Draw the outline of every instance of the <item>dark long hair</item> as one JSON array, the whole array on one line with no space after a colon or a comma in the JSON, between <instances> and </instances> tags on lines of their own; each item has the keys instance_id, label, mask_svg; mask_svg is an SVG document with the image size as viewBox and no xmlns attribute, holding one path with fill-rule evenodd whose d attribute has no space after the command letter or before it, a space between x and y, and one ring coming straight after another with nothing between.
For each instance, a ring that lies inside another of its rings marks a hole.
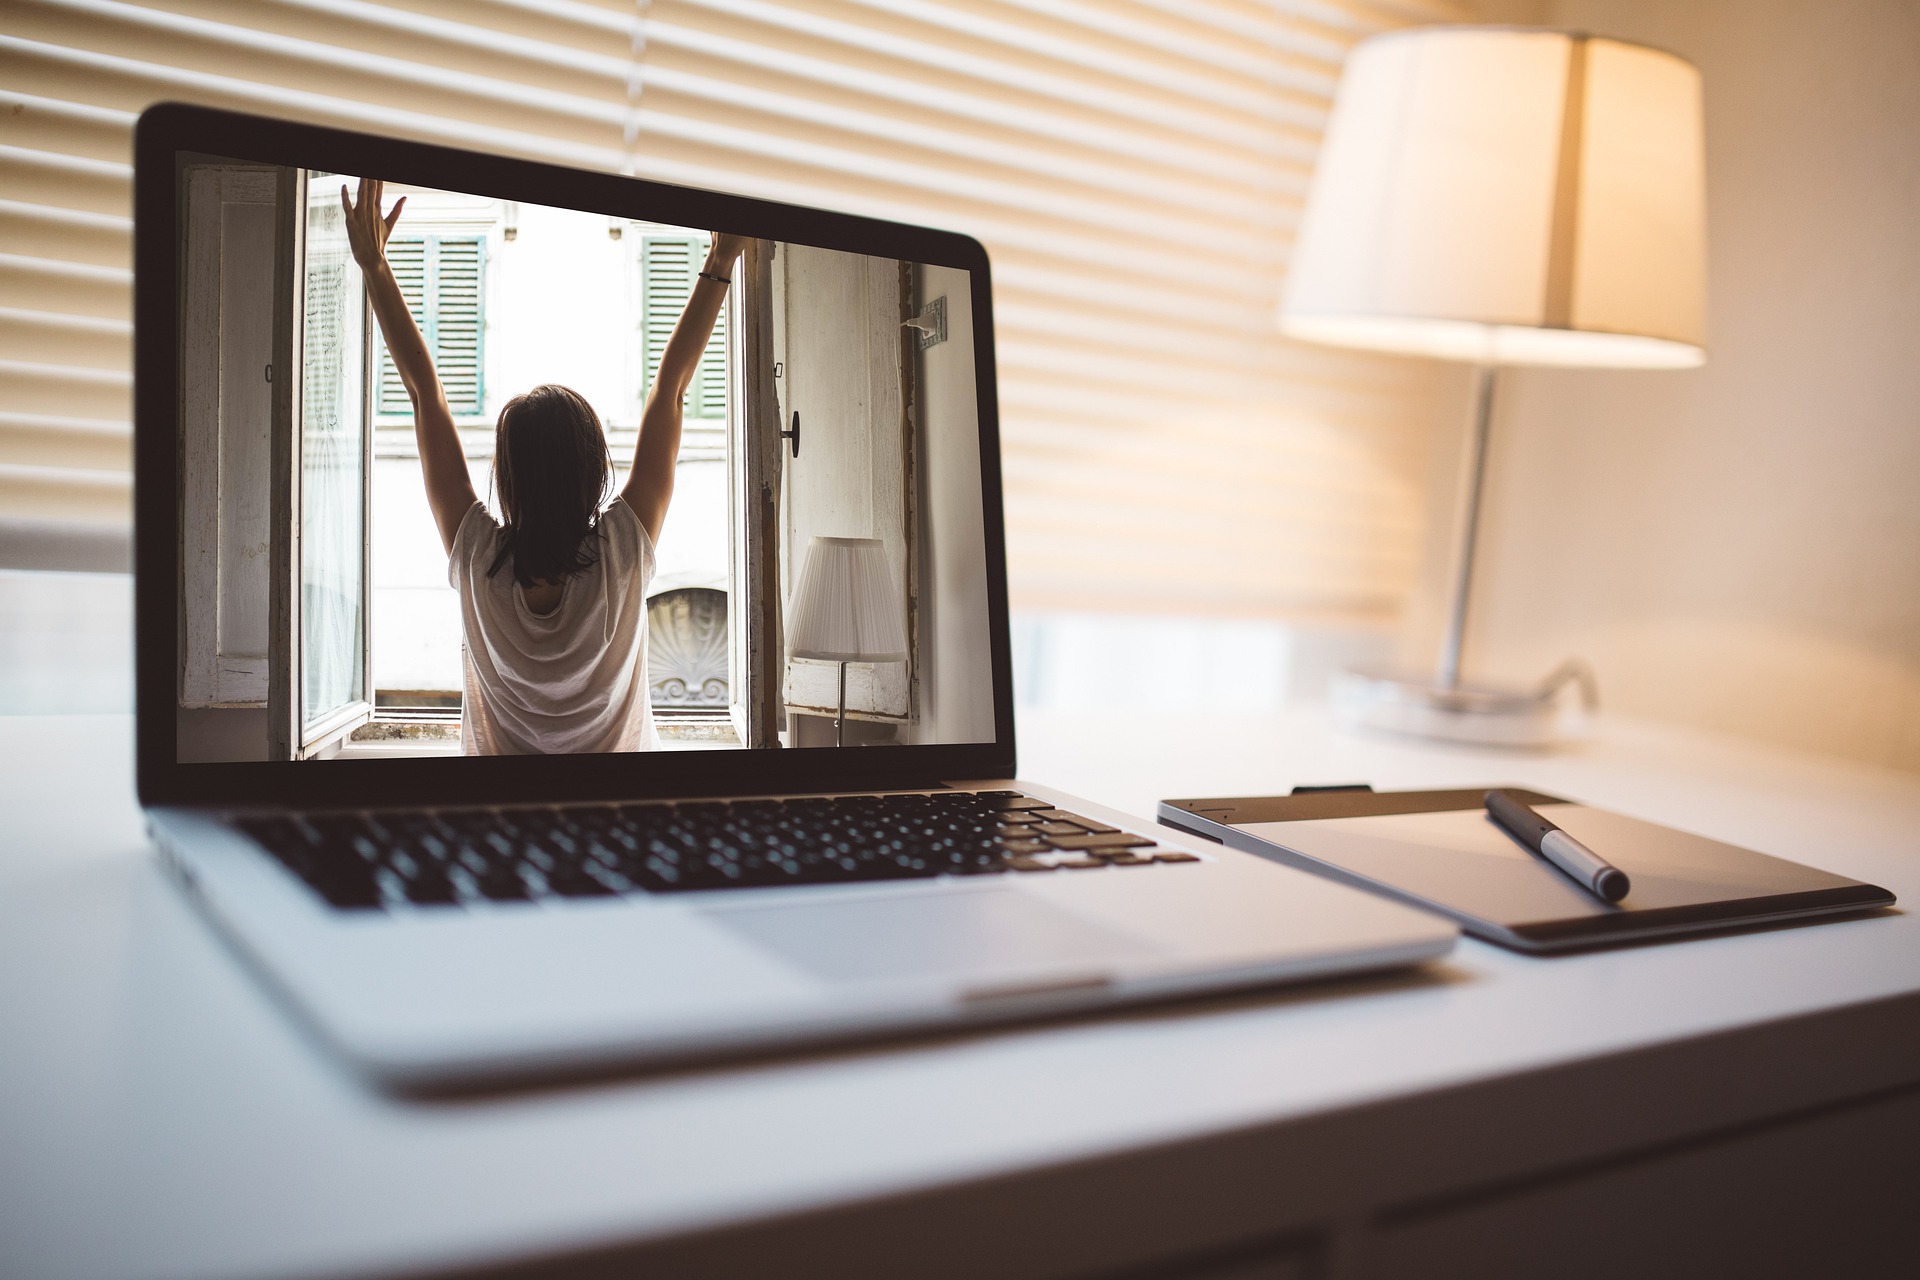
<instances>
[{"instance_id":1,"label":"dark long hair","mask_svg":"<svg viewBox=\"0 0 1920 1280\"><path fill-rule=\"evenodd\" d=\"M548 383L507 401L496 424L494 475L505 527L499 551L487 572L490 577L510 562L514 579L523 587L539 581L559 581L584 571L597 561L596 520L611 490L612 466L602 426L595 411L579 392Z\"/></svg>"}]
</instances>

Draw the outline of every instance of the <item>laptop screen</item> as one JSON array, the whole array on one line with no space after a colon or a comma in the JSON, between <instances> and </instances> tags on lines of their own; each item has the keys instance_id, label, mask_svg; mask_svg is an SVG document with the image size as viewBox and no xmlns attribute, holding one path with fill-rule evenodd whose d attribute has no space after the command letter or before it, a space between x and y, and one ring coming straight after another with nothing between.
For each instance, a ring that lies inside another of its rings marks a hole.
<instances>
[{"instance_id":1,"label":"laptop screen","mask_svg":"<svg viewBox=\"0 0 1920 1280\"><path fill-rule=\"evenodd\" d=\"M174 441L173 764L342 764L531 757L877 750L996 742L996 660L1004 660L997 479L983 473L982 394L984 255L970 264L937 232L914 254L915 229L425 147L168 108L186 118L170 164L174 381L165 406L140 387L142 521L153 520L148 438L169 408ZM151 360L153 162L150 136L141 152L141 359ZM192 136L199 116L243 123L230 154Z\"/></svg>"}]
</instances>

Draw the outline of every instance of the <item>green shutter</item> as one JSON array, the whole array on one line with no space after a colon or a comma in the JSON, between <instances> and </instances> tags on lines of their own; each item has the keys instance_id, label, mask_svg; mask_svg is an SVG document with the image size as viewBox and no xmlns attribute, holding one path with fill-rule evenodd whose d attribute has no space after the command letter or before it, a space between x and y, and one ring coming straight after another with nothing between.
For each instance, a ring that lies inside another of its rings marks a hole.
<instances>
[{"instance_id":1,"label":"green shutter","mask_svg":"<svg viewBox=\"0 0 1920 1280\"><path fill-rule=\"evenodd\" d=\"M454 415L483 414L482 359L484 241L478 238L438 239L434 267L435 332L433 342L436 366Z\"/></svg>"},{"instance_id":2,"label":"green shutter","mask_svg":"<svg viewBox=\"0 0 1920 1280\"><path fill-rule=\"evenodd\" d=\"M686 306L709 245L706 236L646 236L642 241L644 378L641 395L643 404L657 377L660 361L674 328ZM685 416L699 419L724 419L726 415L726 326L724 305L682 405Z\"/></svg>"},{"instance_id":3,"label":"green shutter","mask_svg":"<svg viewBox=\"0 0 1920 1280\"><path fill-rule=\"evenodd\" d=\"M478 237L396 237L388 242L387 257L407 305L421 329L454 415L475 417L484 411L483 365L485 241ZM378 412L384 415L411 415L411 403L388 350L382 341L378 393Z\"/></svg>"},{"instance_id":4,"label":"green shutter","mask_svg":"<svg viewBox=\"0 0 1920 1280\"><path fill-rule=\"evenodd\" d=\"M425 305L426 242L418 238L396 238L389 239L386 249L387 259L409 309L424 334L427 330L427 309ZM411 415L411 402L383 338L380 344L381 356L376 408L380 414Z\"/></svg>"}]
</instances>

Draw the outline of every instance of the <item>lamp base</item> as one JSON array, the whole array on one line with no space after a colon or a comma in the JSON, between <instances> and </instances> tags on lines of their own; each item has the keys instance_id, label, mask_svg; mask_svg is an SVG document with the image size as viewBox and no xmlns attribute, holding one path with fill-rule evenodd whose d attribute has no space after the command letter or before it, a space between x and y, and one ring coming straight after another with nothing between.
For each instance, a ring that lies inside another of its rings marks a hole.
<instances>
[{"instance_id":1,"label":"lamp base","mask_svg":"<svg viewBox=\"0 0 1920 1280\"><path fill-rule=\"evenodd\" d=\"M1558 690L1570 680L1580 680L1588 709L1592 709L1591 683L1581 663L1577 674L1568 665L1532 689L1461 683L1448 686L1428 677L1375 669L1348 670L1332 678L1328 695L1337 716L1349 725L1447 741L1497 747L1546 748L1569 735Z\"/></svg>"}]
</instances>

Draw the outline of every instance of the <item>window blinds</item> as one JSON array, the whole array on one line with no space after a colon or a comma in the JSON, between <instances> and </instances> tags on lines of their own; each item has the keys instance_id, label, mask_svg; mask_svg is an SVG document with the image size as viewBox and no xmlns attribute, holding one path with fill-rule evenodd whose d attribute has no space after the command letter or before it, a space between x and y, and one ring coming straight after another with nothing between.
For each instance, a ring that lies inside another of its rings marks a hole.
<instances>
[{"instance_id":1,"label":"window blinds","mask_svg":"<svg viewBox=\"0 0 1920 1280\"><path fill-rule=\"evenodd\" d=\"M1359 38L1398 25L1463 16L1446 0L403 0L8 0L0 53L0 518L125 522L127 505L130 129L140 108L165 97L383 131L955 228L979 236L993 255L1011 576L1016 604L1381 618L1397 609L1412 579L1423 515L1426 426L1443 384L1423 365L1294 346L1275 335L1273 318L1291 237L1343 55Z\"/></svg>"}]
</instances>

